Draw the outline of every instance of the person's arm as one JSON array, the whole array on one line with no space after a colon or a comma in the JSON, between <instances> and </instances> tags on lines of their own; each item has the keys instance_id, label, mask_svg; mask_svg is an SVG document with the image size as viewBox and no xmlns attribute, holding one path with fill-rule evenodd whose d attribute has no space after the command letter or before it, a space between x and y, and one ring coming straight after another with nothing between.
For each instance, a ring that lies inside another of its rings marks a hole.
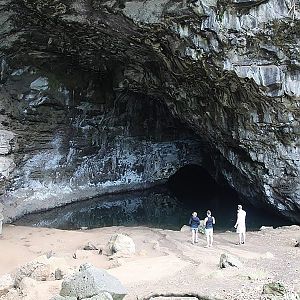
<instances>
[{"instance_id":1,"label":"person's arm","mask_svg":"<svg viewBox=\"0 0 300 300\"><path fill-rule=\"evenodd\" d=\"M215 224L215 218L213 217L212 216L213 224Z\"/></svg>"},{"instance_id":2,"label":"person's arm","mask_svg":"<svg viewBox=\"0 0 300 300\"><path fill-rule=\"evenodd\" d=\"M190 218L189 222L189 226L191 226L192 222L192 218Z\"/></svg>"},{"instance_id":3,"label":"person's arm","mask_svg":"<svg viewBox=\"0 0 300 300\"><path fill-rule=\"evenodd\" d=\"M204 224L203 224L205 228L206 224L206 223L208 219L207 216L204 220Z\"/></svg>"},{"instance_id":4,"label":"person's arm","mask_svg":"<svg viewBox=\"0 0 300 300\"><path fill-rule=\"evenodd\" d=\"M237 228L238 224L239 219L238 221L239 218L237 214L237 219L235 224L234 227L235 228Z\"/></svg>"}]
</instances>

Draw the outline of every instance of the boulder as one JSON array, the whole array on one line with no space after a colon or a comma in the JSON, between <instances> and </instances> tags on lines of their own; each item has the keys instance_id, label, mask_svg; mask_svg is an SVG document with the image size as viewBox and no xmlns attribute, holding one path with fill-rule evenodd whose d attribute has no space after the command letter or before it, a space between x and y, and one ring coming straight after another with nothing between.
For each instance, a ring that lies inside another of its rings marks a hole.
<instances>
[{"instance_id":1,"label":"boulder","mask_svg":"<svg viewBox=\"0 0 300 300\"><path fill-rule=\"evenodd\" d=\"M222 270L222 268L232 267L236 267L238 268L242 266L242 264L239 260L239 259L229 254L223 253L220 257L219 266Z\"/></svg>"},{"instance_id":2,"label":"boulder","mask_svg":"<svg viewBox=\"0 0 300 300\"><path fill-rule=\"evenodd\" d=\"M182 232L190 232L191 230L190 226L186 225L183 225L180 230Z\"/></svg>"},{"instance_id":3,"label":"boulder","mask_svg":"<svg viewBox=\"0 0 300 300\"><path fill-rule=\"evenodd\" d=\"M82 248L85 250L98 250L98 248L93 244L89 242Z\"/></svg>"},{"instance_id":4,"label":"boulder","mask_svg":"<svg viewBox=\"0 0 300 300\"><path fill-rule=\"evenodd\" d=\"M4 295L0 296L0 300L22 300L22 297L21 296L16 289L12 288Z\"/></svg>"},{"instance_id":5,"label":"boulder","mask_svg":"<svg viewBox=\"0 0 300 300\"><path fill-rule=\"evenodd\" d=\"M273 282L266 284L263 286L263 290L261 300L300 300L300 296L295 293L287 290L287 288L282 284L278 282Z\"/></svg>"},{"instance_id":6,"label":"boulder","mask_svg":"<svg viewBox=\"0 0 300 300\"><path fill-rule=\"evenodd\" d=\"M50 266L36 259L22 266L17 270L15 278L15 284L18 288L20 283L24 277L29 277L38 281L46 281L50 276L51 275Z\"/></svg>"},{"instance_id":7,"label":"boulder","mask_svg":"<svg viewBox=\"0 0 300 300\"><path fill-rule=\"evenodd\" d=\"M119 280L108 273L105 270L96 268L89 264L84 264L80 266L79 272L76 273L68 277L63 281L62 286L60 293L60 296L67 297L76 297L76 299L80 300L97 296L99 296L101 300L108 299L108 297L104 298L103 293L106 292L110 294L114 300L121 300L127 293L126 289L124 288Z\"/></svg>"},{"instance_id":8,"label":"boulder","mask_svg":"<svg viewBox=\"0 0 300 300\"><path fill-rule=\"evenodd\" d=\"M19 284L19 288L22 292L23 295L27 295L36 287L37 283L37 281L33 279L28 277L24 277L20 282Z\"/></svg>"},{"instance_id":9,"label":"boulder","mask_svg":"<svg viewBox=\"0 0 300 300\"><path fill-rule=\"evenodd\" d=\"M271 230L275 228L272 226L261 226L260 229L260 231Z\"/></svg>"},{"instance_id":10,"label":"boulder","mask_svg":"<svg viewBox=\"0 0 300 300\"><path fill-rule=\"evenodd\" d=\"M17 287L22 279L25 277L29 277L38 281L55 280L62 279L66 275L74 273L74 269L68 265L67 261L63 258L51 256L49 258L46 254L38 257L32 261L22 266L17 270L16 275L15 283Z\"/></svg>"},{"instance_id":11,"label":"boulder","mask_svg":"<svg viewBox=\"0 0 300 300\"><path fill-rule=\"evenodd\" d=\"M6 274L0 277L0 297L5 294L8 293L9 289L11 289L14 285L14 280L10 274Z\"/></svg>"},{"instance_id":12,"label":"boulder","mask_svg":"<svg viewBox=\"0 0 300 300\"><path fill-rule=\"evenodd\" d=\"M63 273L61 269L57 268L54 273L55 280L59 280L63 279Z\"/></svg>"},{"instance_id":13,"label":"boulder","mask_svg":"<svg viewBox=\"0 0 300 300\"><path fill-rule=\"evenodd\" d=\"M135 246L134 242L132 238L124 234L117 234L113 236L112 236L107 246L108 250L108 252L111 256L113 254L122 255L131 255L135 253Z\"/></svg>"}]
</instances>

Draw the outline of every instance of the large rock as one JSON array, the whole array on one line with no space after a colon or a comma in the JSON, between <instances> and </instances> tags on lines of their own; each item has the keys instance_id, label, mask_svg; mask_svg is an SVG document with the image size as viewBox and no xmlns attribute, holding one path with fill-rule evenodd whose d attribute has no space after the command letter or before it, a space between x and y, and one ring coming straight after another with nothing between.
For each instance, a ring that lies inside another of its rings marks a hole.
<instances>
[{"instance_id":1,"label":"large rock","mask_svg":"<svg viewBox=\"0 0 300 300\"><path fill-rule=\"evenodd\" d=\"M70 267L64 258L56 257L52 256L48 258L46 255L42 255L33 260L26 264L18 268L15 275L15 283L18 287L21 281L24 277L28 277L37 281L42 281L59 279L57 277L59 272L59 277L60 279L69 274L74 273L74 268Z\"/></svg>"},{"instance_id":2,"label":"large rock","mask_svg":"<svg viewBox=\"0 0 300 300\"><path fill-rule=\"evenodd\" d=\"M37 281L45 281L50 278L51 275L50 266L48 265L38 261L39 260L34 260L18 268L15 275L15 284L18 288L20 286L19 285L22 281L23 278L28 277Z\"/></svg>"},{"instance_id":3,"label":"large rock","mask_svg":"<svg viewBox=\"0 0 300 300\"><path fill-rule=\"evenodd\" d=\"M112 236L107 246L109 254L124 255L133 255L135 252L136 251L134 242L132 238L127 235L123 234L117 234L113 236Z\"/></svg>"},{"instance_id":4,"label":"large rock","mask_svg":"<svg viewBox=\"0 0 300 300\"><path fill-rule=\"evenodd\" d=\"M299 295L293 292L288 290L284 285L278 282L273 282L266 284L263 286L263 290L261 300L298 300L300 299Z\"/></svg>"},{"instance_id":5,"label":"large rock","mask_svg":"<svg viewBox=\"0 0 300 300\"><path fill-rule=\"evenodd\" d=\"M79 272L72 275L65 279L62 284L62 287L60 292L60 296L67 297L76 297L76 299L81 300L87 298L95 297L99 297L99 300L109 300L108 294L102 294L105 292L109 293L113 298L115 300L121 300L127 293L126 289L122 285L120 281L106 272L106 271L102 269L98 269L88 264L85 264L80 266Z\"/></svg>"},{"instance_id":6,"label":"large rock","mask_svg":"<svg viewBox=\"0 0 300 300\"><path fill-rule=\"evenodd\" d=\"M223 268L232 267L236 267L238 268L242 267L242 264L238 258L232 255L226 253L222 253L220 257L219 266L221 269Z\"/></svg>"},{"instance_id":7,"label":"large rock","mask_svg":"<svg viewBox=\"0 0 300 300\"><path fill-rule=\"evenodd\" d=\"M14 284L14 278L9 274L5 274L0 277L0 297L4 295L12 288L13 288Z\"/></svg>"}]
</instances>

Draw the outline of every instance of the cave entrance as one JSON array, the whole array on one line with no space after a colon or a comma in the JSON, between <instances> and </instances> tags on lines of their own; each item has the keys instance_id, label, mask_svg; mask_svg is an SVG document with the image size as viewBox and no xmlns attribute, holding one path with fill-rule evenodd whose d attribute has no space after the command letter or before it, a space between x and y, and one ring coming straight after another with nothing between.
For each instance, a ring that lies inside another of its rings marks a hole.
<instances>
[{"instance_id":1,"label":"cave entrance","mask_svg":"<svg viewBox=\"0 0 300 300\"><path fill-rule=\"evenodd\" d=\"M218 222L221 227L228 226L229 222L233 223L236 216L236 206L240 201L238 193L227 184L225 180L221 180L221 182L217 182L204 167L192 164L191 165L187 165L181 168L173 175L169 179L167 185L173 197L174 197L183 204L182 205L191 211L197 211L200 219L203 219L208 209L212 211L214 216L218 219Z\"/></svg>"},{"instance_id":2,"label":"cave entrance","mask_svg":"<svg viewBox=\"0 0 300 300\"><path fill-rule=\"evenodd\" d=\"M232 230L236 219L237 205L242 204L247 213L247 219L246 221L248 229L257 230L263 225L270 226L274 226L291 225L291 222L285 219L281 216L261 208L255 207L248 202L243 201L237 192L228 184L224 178L218 175L218 183L203 166L192 164L181 168L173 175L168 179L167 186L172 198L178 200L181 205L184 213L196 211L200 219L205 219L207 209L211 210L217 221L216 229L226 230Z\"/></svg>"}]
</instances>

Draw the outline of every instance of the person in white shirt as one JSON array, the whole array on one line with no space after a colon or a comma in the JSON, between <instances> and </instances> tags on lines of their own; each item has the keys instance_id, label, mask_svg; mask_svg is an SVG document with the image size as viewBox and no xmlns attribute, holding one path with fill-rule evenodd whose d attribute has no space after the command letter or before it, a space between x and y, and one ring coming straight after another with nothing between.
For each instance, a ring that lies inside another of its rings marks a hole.
<instances>
[{"instance_id":1,"label":"person in white shirt","mask_svg":"<svg viewBox=\"0 0 300 300\"><path fill-rule=\"evenodd\" d=\"M1 239L2 231L2 223L4 218L3 213L3 206L0 202L0 237Z\"/></svg>"},{"instance_id":2,"label":"person in white shirt","mask_svg":"<svg viewBox=\"0 0 300 300\"><path fill-rule=\"evenodd\" d=\"M246 212L242 209L242 205L238 205L237 216L237 220L235 226L237 234L238 232L239 238L239 245L241 244L245 244L246 236Z\"/></svg>"}]
</instances>

